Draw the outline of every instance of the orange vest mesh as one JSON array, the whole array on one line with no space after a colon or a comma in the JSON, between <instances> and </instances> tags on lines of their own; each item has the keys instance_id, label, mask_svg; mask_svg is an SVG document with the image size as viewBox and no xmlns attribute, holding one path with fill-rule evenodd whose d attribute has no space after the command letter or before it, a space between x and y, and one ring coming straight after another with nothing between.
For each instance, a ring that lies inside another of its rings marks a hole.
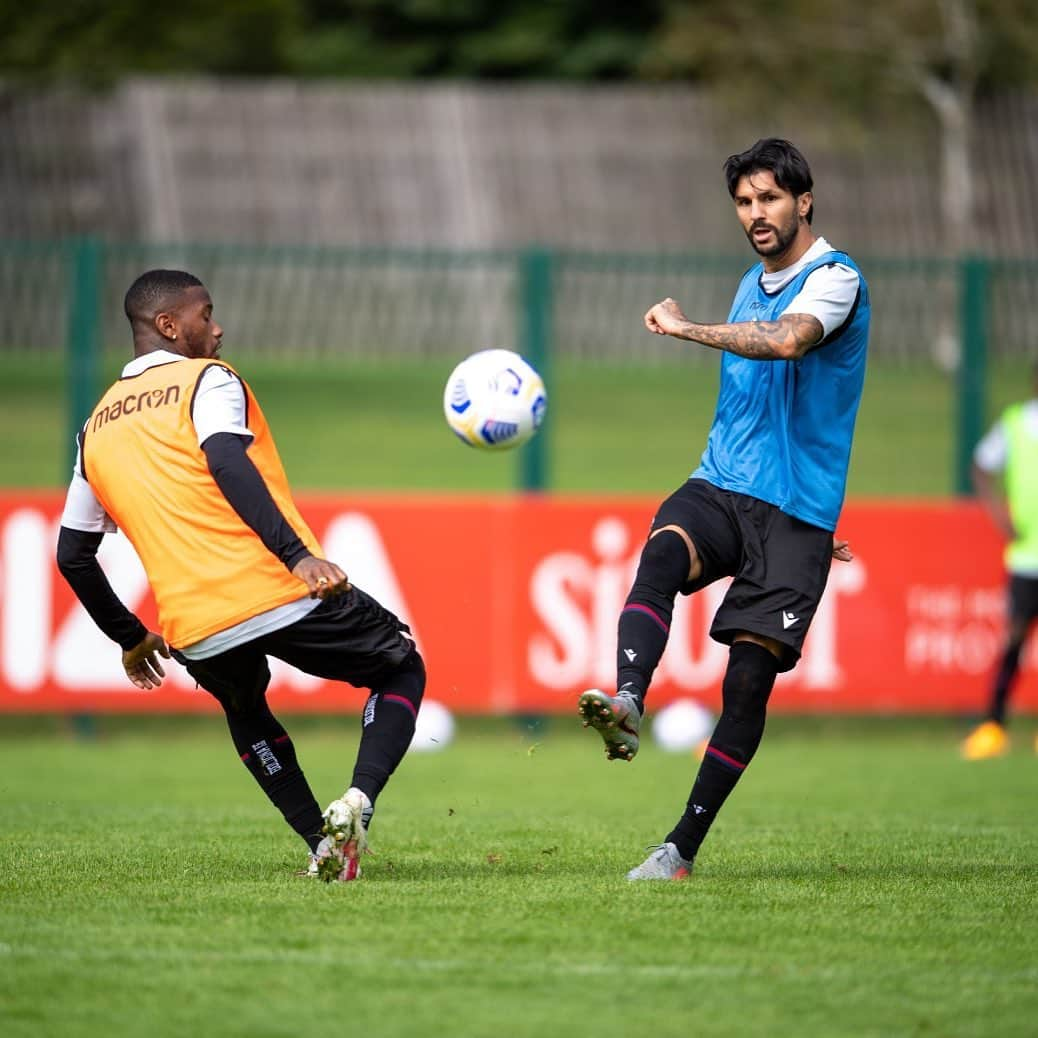
<instances>
[{"instance_id":1,"label":"orange vest mesh","mask_svg":"<svg viewBox=\"0 0 1038 1038\"><path fill-rule=\"evenodd\" d=\"M268 610L299 599L307 593L306 584L291 574L234 511L211 476L191 418L192 401L199 379L214 360L186 359L150 367L139 375L118 380L102 397L84 428L83 471L100 503L134 546L146 572L157 603L160 630L169 644L180 649ZM285 473L264 416L246 383L247 426L255 436L247 452L289 525L313 554L321 555L320 547L292 501Z\"/></svg>"}]
</instances>

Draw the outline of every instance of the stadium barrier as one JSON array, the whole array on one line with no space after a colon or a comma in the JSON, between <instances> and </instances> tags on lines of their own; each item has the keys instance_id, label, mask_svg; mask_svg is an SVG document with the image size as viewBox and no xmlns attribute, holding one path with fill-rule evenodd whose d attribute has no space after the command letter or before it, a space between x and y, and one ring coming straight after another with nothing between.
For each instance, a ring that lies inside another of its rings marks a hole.
<instances>
[{"instance_id":1,"label":"stadium barrier","mask_svg":"<svg viewBox=\"0 0 1038 1038\"><path fill-rule=\"evenodd\" d=\"M429 666L429 695L462 713L570 712L579 691L613 681L616 623L656 501L643 498L514 496L364 497L301 496L299 503L329 557L343 565L352 579L409 622ZM850 564L836 563L797 670L779 679L772 708L792 712L932 712L980 710L999 653L1003 628L1004 582L998 538L979 505L968 502L919 503L854 501L846 509L838 532L850 540L856 557ZM172 662L162 689L142 693L128 684L121 670L119 649L96 630L58 574L52 557L63 497L55 492L0 492L0 712L205 711L216 707ZM707 637L710 619L725 590L720 583L679 604L652 698L654 707L687 696L716 707L727 650ZM310 678L284 665L273 666L272 699L279 711L358 712L364 699L347 687ZM118 595L151 626L156 620L141 565L124 537L105 537L100 558ZM1030 680L1038 663L1030 654L1015 702L1020 709L1038 709L1038 684Z\"/></svg>"}]
</instances>

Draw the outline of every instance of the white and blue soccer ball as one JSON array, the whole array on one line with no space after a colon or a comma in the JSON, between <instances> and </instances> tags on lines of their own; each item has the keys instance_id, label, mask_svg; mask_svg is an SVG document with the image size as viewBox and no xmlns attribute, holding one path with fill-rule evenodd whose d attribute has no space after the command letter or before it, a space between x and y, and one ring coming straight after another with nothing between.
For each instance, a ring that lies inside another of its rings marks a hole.
<instances>
[{"instance_id":1,"label":"white and blue soccer ball","mask_svg":"<svg viewBox=\"0 0 1038 1038\"><path fill-rule=\"evenodd\" d=\"M449 427L467 445L488 450L513 448L529 441L541 426L546 413L547 399L544 383L538 372L517 353L502 349L489 349L472 354L455 367L447 381L444 396L444 411Z\"/></svg>"}]
</instances>

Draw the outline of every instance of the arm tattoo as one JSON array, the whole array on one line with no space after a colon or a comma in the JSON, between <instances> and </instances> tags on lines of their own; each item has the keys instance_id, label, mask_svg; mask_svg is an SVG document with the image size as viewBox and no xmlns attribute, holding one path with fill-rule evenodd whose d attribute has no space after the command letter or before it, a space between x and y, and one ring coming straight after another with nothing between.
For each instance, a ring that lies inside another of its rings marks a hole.
<instances>
[{"instance_id":1,"label":"arm tattoo","mask_svg":"<svg viewBox=\"0 0 1038 1038\"><path fill-rule=\"evenodd\" d=\"M816 317L806 314L787 314L777 320L769 321L752 321L712 325L700 325L689 322L682 327L680 337L747 358L765 360L796 360L802 357L823 338L823 327Z\"/></svg>"}]
</instances>

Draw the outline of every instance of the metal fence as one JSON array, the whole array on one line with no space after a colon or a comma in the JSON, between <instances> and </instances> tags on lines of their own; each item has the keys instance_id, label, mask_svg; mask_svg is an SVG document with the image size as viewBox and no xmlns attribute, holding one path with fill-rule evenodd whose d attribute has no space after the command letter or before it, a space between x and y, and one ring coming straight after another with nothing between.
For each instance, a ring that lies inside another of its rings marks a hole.
<instances>
[{"instance_id":1,"label":"metal fence","mask_svg":"<svg viewBox=\"0 0 1038 1038\"><path fill-rule=\"evenodd\" d=\"M694 361L695 353L676 349L672 342L641 337L641 314L664 294L676 297L694 320L724 321L737 279L750 263L747 256L605 254L543 249L482 251L109 244L92 239L46 242L0 242L0 350L58 354L88 323L99 345L123 350L128 334L121 304L126 288L141 271L160 266L192 270L210 287L227 341L250 352L288 358L333 358L381 361L456 355L459 350L487 345L518 348L529 308L550 311L553 355L597 363ZM956 365L957 349L941 339L957 332L967 262L857 257L869 282L874 305L871 356L879 363ZM982 280L984 353L996 358L1025 357L1038 350L1031 319L1038 294L1038 261L977 259L972 269ZM87 307L71 322L72 306ZM531 293L529 278L542 287Z\"/></svg>"},{"instance_id":2,"label":"metal fence","mask_svg":"<svg viewBox=\"0 0 1038 1038\"><path fill-rule=\"evenodd\" d=\"M677 298L690 316L704 322L723 321L746 257L590 253L542 249L479 251L118 244L89 238L50 242L0 242L0 352L69 357L71 423L82 419L97 396L97 359L107 349L126 351L129 334L121 308L124 291L141 271L160 266L190 269L209 286L227 342L239 350L292 362L310 359L399 363L421 358L448 358L488 345L518 349L543 366L555 357L591 364L705 364L703 352L683 349L670 339L643 336L640 318L648 306L666 294ZM968 486L969 451L983 430L987 361L1029 358L1037 352L1031 317L1038 294L1038 261L973 259L959 260L861 259L873 300L871 363L935 366L958 375L958 486Z\"/></svg>"}]
</instances>

